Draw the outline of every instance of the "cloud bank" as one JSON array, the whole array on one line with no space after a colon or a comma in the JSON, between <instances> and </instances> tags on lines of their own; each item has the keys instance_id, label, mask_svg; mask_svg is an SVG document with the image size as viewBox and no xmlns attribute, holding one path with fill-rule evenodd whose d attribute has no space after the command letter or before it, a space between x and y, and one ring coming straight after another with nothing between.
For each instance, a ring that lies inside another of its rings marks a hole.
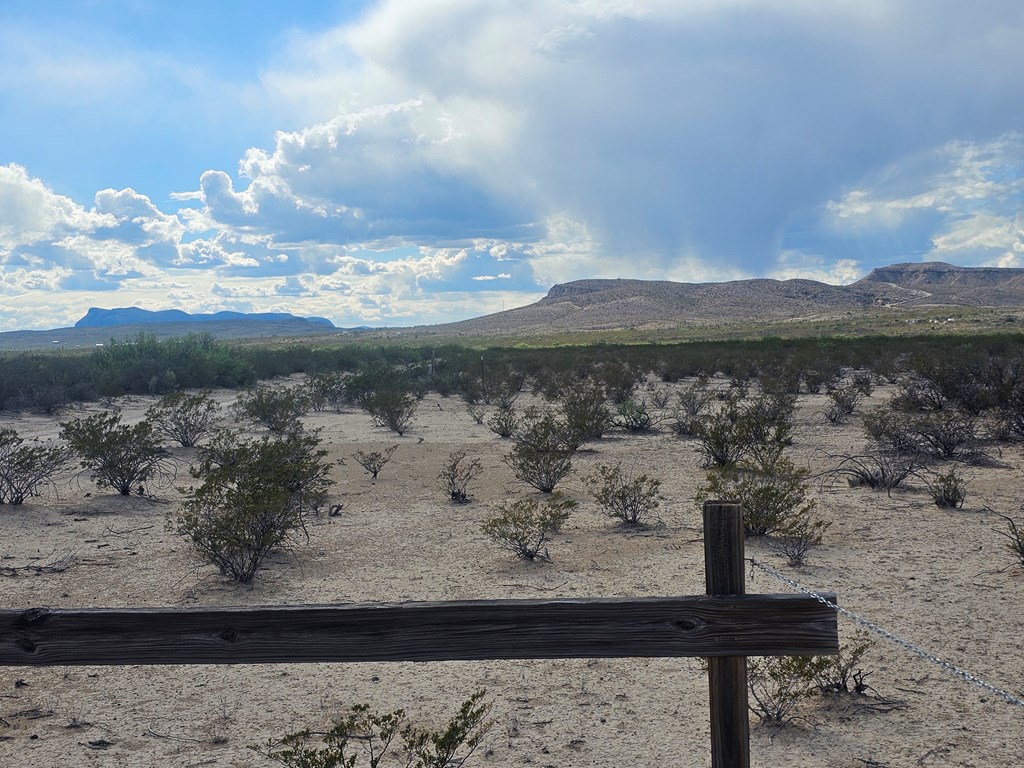
<instances>
[{"instance_id":1,"label":"cloud bank","mask_svg":"<svg viewBox=\"0 0 1024 768\"><path fill-rule=\"evenodd\" d=\"M953 0L848 2L770 1L613 3L594 0L500 4L477 0L374 3L355 19L316 33L296 32L249 84L265 112L290 116L303 127L279 131L263 145L239 149L236 166L208 168L161 206L131 188L99 190L89 206L61 195L13 159L0 170L0 294L8 298L0 329L25 320L18 308L35 299L51 308L100 302L189 309L276 309L328 316L341 324L437 322L535 301L554 282L601 276L698 281L748 276L807 277L845 283L884 263L926 260L1024 267L1023 136L1017 131L1024 104L1018 73L1024 70L1024 8L1007 1L971 8ZM40 314L43 326L71 312Z\"/></svg>"}]
</instances>

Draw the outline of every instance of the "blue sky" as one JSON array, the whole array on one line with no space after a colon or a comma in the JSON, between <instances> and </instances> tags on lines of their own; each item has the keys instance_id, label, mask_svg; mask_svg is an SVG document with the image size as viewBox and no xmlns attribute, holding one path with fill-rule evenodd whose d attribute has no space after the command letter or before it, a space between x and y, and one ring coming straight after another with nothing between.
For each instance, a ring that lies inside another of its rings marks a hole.
<instances>
[{"instance_id":1,"label":"blue sky","mask_svg":"<svg viewBox=\"0 0 1024 768\"><path fill-rule=\"evenodd\" d=\"M151 0L5 0L0 12L0 330L69 326L91 306L292 312L329 317L338 324L406 325L461 319L535 301L554 283L593 276L701 281L763 276L849 282L893 262L939 260L966 265L1024 266L1024 88L1024 5L1006 0L969 5L958 0L564 0L383 0L379 2L216 3Z\"/></svg>"}]
</instances>

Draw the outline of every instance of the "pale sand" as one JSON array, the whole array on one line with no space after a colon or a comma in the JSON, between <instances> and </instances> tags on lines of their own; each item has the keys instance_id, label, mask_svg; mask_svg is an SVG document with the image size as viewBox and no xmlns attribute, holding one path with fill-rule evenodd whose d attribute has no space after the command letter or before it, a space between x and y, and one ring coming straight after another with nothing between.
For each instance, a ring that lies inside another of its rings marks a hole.
<instances>
[{"instance_id":1,"label":"pale sand","mask_svg":"<svg viewBox=\"0 0 1024 768\"><path fill-rule=\"evenodd\" d=\"M500 500L530 494L501 460L511 445L473 422L460 399L430 396L421 403L411 433L399 439L373 427L363 412L311 414L305 422L321 429L332 459L347 459L336 469L332 500L344 504L342 515L315 520L308 549L274 557L252 588L229 584L195 561L184 541L164 529L179 496L173 485L159 491L159 501L114 496L67 472L51 490L19 507L0 507L0 566L21 566L73 551L75 564L63 573L0 577L0 606L9 607L240 605L523 597L701 594L704 590L700 517L694 494L703 477L694 443L666 431L632 436L617 431L579 453L563 490L582 504L550 546L552 564L515 562L480 535L479 524ZM474 689L486 687L496 724L472 764L490 766L682 766L710 764L707 679L695 659L608 660L174 667L2 668L0 677L0 766L271 766L245 746L307 726L322 728L341 707L364 701L382 710L404 707L418 719L439 724ZM837 482L814 488L821 515L833 524L806 567L793 570L759 541L747 541L747 550L811 588L837 592L841 604L1010 691L1023 691L1024 568L994 572L1012 562L997 531L1005 525L988 507L1018 518L1024 451L1016 445L1002 447L999 467L966 467L971 483L965 510L941 510L932 505L920 482L891 496ZM799 722L777 733L754 727L751 754L755 766L1006 766L1024 765L1024 708L1016 708L879 638L863 663L879 696L904 701L907 708L881 714L867 697L806 701ZM586 493L583 479L597 464L633 461L663 481L662 526L638 533L618 532ZM857 417L841 428L824 423L824 395L801 397L792 458L819 473L835 463L827 455L859 449L864 441ZM485 466L469 505L451 506L436 487L436 474L450 452L459 448L479 457ZM399 443L401 447L374 483L350 457L354 449ZM56 435L56 418L3 416L25 437ZM751 573L747 592L787 592L786 586L761 573ZM122 400L127 419L138 418L153 398ZM194 452L179 448L178 486L190 481L184 464ZM840 633L848 641L856 628L841 618ZM101 410L95 405L65 413L64 418ZM865 405L884 402L880 390Z\"/></svg>"}]
</instances>

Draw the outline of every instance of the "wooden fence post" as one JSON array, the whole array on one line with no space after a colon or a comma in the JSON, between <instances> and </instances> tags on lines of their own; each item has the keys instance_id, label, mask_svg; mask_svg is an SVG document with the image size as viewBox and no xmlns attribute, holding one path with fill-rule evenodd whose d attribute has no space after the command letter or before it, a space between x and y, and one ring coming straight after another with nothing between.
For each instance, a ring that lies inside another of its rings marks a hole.
<instances>
[{"instance_id":1,"label":"wooden fence post","mask_svg":"<svg viewBox=\"0 0 1024 768\"><path fill-rule=\"evenodd\" d=\"M712 768L750 768L747 678L747 660L745 656L708 657L711 723ZM709 595L744 595L744 534L741 504L733 502L709 501L703 505L703 518L705 553L706 591Z\"/></svg>"}]
</instances>

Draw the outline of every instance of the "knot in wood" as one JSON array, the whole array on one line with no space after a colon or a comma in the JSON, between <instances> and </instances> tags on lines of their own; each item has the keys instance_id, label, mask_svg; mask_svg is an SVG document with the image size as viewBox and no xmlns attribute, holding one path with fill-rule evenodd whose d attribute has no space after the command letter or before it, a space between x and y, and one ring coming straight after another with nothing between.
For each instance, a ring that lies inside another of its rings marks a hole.
<instances>
[{"instance_id":1,"label":"knot in wood","mask_svg":"<svg viewBox=\"0 0 1024 768\"><path fill-rule=\"evenodd\" d=\"M19 635L15 641L15 645L22 651L26 653L35 653L37 649L37 644L27 636L23 635Z\"/></svg>"},{"instance_id":2,"label":"knot in wood","mask_svg":"<svg viewBox=\"0 0 1024 768\"><path fill-rule=\"evenodd\" d=\"M701 628L704 624L704 622L694 617L682 617L673 621L673 623L677 628L686 632L694 632Z\"/></svg>"},{"instance_id":3,"label":"knot in wood","mask_svg":"<svg viewBox=\"0 0 1024 768\"><path fill-rule=\"evenodd\" d=\"M233 629L227 629L218 633L218 637L228 643L233 643L237 641L239 637L239 633Z\"/></svg>"}]
</instances>

